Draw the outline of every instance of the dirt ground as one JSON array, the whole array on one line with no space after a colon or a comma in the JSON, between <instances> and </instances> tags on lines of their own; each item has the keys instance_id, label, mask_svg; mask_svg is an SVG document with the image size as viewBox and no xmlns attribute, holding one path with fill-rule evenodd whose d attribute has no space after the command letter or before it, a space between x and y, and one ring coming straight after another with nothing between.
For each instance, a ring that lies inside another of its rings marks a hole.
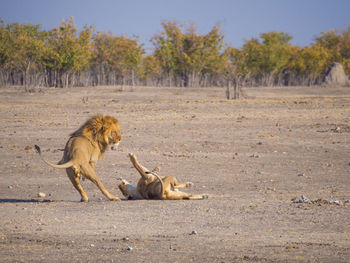
<instances>
[{"instance_id":1,"label":"dirt ground","mask_svg":"<svg viewBox=\"0 0 350 263\"><path fill-rule=\"evenodd\" d=\"M250 88L245 91L248 98L226 101L224 88L196 89L138 87L132 91L126 88L122 93L114 86L93 88L45 89L35 93L24 93L20 88L0 88L0 158L0 262L350 262L350 88L299 87L287 88ZM160 175L174 175L181 181L192 181L194 185L185 192L209 194L208 200L158 201L108 201L90 181L82 182L89 197L89 203L79 203L80 196L73 188L64 170L50 168L40 160L33 148L34 143L40 145L46 158L55 162L61 159L63 149L70 133L77 129L86 119L97 114L107 114L116 117L121 122L122 141L118 150L108 151L97 164L96 171L108 190L121 198L121 193L117 187L121 177L135 184L140 177L128 159L128 153L133 152L141 163L150 168L160 166ZM39 197L39 193L44 193L46 197Z\"/></svg>"}]
</instances>

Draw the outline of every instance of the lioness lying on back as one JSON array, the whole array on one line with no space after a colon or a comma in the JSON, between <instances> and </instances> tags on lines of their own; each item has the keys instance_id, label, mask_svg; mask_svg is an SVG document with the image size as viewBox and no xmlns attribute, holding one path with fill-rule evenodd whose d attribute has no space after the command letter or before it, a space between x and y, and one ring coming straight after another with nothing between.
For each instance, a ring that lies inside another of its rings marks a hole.
<instances>
[{"instance_id":1,"label":"lioness lying on back","mask_svg":"<svg viewBox=\"0 0 350 263\"><path fill-rule=\"evenodd\" d=\"M177 189L191 186L193 183L189 182L179 184L176 178L171 176L168 176L161 178L154 172L149 171L149 170L141 165L137 160L134 154L130 153L129 156L131 161L136 169L140 173L141 177L138 182L136 188L125 180L118 186L124 196L128 199L156 199L169 200L192 199L204 199L208 198L208 195L194 195L179 191Z\"/></svg>"}]
</instances>

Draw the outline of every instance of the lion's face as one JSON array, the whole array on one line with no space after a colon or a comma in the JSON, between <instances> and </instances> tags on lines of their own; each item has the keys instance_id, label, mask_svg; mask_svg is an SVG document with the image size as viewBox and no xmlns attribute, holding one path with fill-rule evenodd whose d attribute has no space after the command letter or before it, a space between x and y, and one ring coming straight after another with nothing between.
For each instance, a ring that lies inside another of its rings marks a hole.
<instances>
[{"instance_id":1,"label":"lion's face","mask_svg":"<svg viewBox=\"0 0 350 263\"><path fill-rule=\"evenodd\" d=\"M121 135L119 129L118 130L114 130L110 133L109 140L109 144L113 145L111 147L112 150L115 150L119 144L121 140Z\"/></svg>"},{"instance_id":2,"label":"lion's face","mask_svg":"<svg viewBox=\"0 0 350 263\"><path fill-rule=\"evenodd\" d=\"M121 137L120 126L118 121L112 117L106 116L108 117L105 117L106 128L105 131L105 138L106 142L108 145L112 145L111 149L114 150L116 149L121 140Z\"/></svg>"}]
</instances>

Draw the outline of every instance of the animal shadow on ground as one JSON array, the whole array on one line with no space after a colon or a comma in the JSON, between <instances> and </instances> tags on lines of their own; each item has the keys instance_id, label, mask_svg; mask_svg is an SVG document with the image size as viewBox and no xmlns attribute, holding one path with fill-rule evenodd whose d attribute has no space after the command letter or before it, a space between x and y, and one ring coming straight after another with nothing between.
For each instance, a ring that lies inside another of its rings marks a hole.
<instances>
[{"instance_id":1,"label":"animal shadow on ground","mask_svg":"<svg viewBox=\"0 0 350 263\"><path fill-rule=\"evenodd\" d=\"M32 199L18 199L10 198L8 199L0 199L0 203L49 203L54 201L48 200Z\"/></svg>"}]
</instances>

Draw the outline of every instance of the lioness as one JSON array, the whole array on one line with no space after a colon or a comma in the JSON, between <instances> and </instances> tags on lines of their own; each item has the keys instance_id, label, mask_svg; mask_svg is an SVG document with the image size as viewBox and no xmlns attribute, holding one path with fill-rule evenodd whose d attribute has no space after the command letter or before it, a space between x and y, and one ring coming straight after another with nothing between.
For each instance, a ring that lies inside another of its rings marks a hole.
<instances>
[{"instance_id":1,"label":"lioness","mask_svg":"<svg viewBox=\"0 0 350 263\"><path fill-rule=\"evenodd\" d=\"M172 176L168 176L161 178L154 172L149 171L149 170L141 165L137 160L134 154L130 153L129 156L131 161L136 169L140 173L141 177L138 182L136 188L125 180L118 186L122 193L128 200L133 199L164 199L169 200L192 199L205 199L209 197L206 195L194 195L183 192L176 190L179 188L188 187L194 184L188 182L179 184L176 178Z\"/></svg>"},{"instance_id":2,"label":"lioness","mask_svg":"<svg viewBox=\"0 0 350 263\"><path fill-rule=\"evenodd\" d=\"M81 176L93 182L109 200L120 200L119 198L111 194L106 190L101 181L95 173L94 168L97 162L103 155L109 145L113 145L112 148L117 147L121 139L120 126L118 121L114 118L110 116L95 116L88 120L77 131L73 132L65 147L64 154L61 161L57 164L53 164L46 160L42 157L40 147L36 145L34 145L41 158L45 163L52 167L57 168L66 169L67 174L73 185L80 194L82 202L87 202L88 198L80 183Z\"/></svg>"}]
</instances>

